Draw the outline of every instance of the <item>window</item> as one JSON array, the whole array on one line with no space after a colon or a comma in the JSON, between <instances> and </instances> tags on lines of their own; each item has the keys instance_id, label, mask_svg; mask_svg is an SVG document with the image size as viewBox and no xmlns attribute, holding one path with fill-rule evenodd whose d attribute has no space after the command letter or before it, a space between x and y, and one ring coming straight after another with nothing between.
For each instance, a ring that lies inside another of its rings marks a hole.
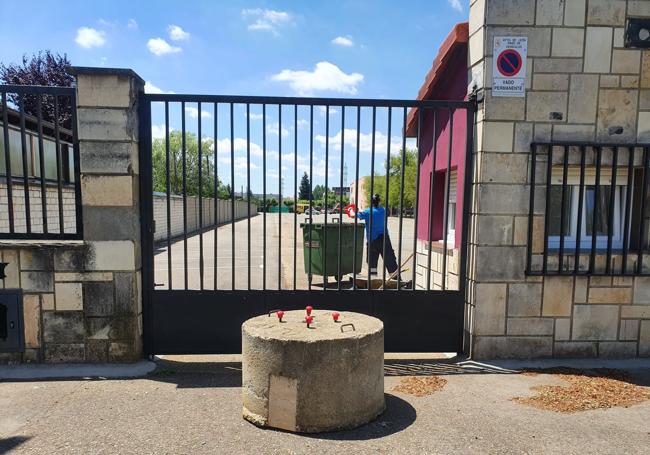
<instances>
[{"instance_id":1,"label":"window","mask_svg":"<svg viewBox=\"0 0 650 455\"><path fill-rule=\"evenodd\" d=\"M15 178L24 178L21 134L19 130L10 127L8 132L12 175ZM40 158L38 137L26 131L25 139L26 149L27 173L28 177L40 178ZM44 168L46 180L57 181L56 143L52 138L43 136L44 158ZM74 158L68 143L60 142L61 152L62 181L68 183L74 182ZM4 137L3 127L0 122L0 175L6 175L6 163Z\"/></svg>"},{"instance_id":2,"label":"window","mask_svg":"<svg viewBox=\"0 0 650 455\"><path fill-rule=\"evenodd\" d=\"M564 212L562 212L562 187L554 184L551 188L551 197L549 217L549 248L560 248L560 235L564 234L564 248L576 248L578 223L580 226L580 248L591 248L594 232L594 215L596 215L595 224L596 248L606 248L610 229L609 222L610 218L611 186L599 186L598 196L596 193L596 187L592 185L586 186L583 194L582 213L578 213L580 192L577 185L567 186L565 191ZM624 221L621 207L624 209L627 190L626 186L616 186L613 203L612 248L622 248L623 244L622 230ZM560 229L562 218L564 222L562 230ZM579 224L577 217L581 218Z\"/></svg>"},{"instance_id":3,"label":"window","mask_svg":"<svg viewBox=\"0 0 650 455\"><path fill-rule=\"evenodd\" d=\"M535 142L531 144L529 211L528 216L526 275L650 275L649 239L650 221L650 147L643 144L613 144L566 142L559 143Z\"/></svg>"},{"instance_id":4,"label":"window","mask_svg":"<svg viewBox=\"0 0 650 455\"><path fill-rule=\"evenodd\" d=\"M447 231L447 242L454 244L455 242L456 211L457 197L457 170L452 170L449 176L450 178L449 188L448 209L448 216L446 229Z\"/></svg>"}]
</instances>

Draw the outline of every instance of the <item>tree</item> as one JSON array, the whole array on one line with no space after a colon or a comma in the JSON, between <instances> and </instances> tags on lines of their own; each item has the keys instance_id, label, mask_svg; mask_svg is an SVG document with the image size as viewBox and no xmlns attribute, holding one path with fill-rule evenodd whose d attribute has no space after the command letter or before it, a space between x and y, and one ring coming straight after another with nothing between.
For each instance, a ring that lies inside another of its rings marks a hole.
<instances>
[{"instance_id":1,"label":"tree","mask_svg":"<svg viewBox=\"0 0 650 455\"><path fill-rule=\"evenodd\" d=\"M415 204L415 199L417 172L417 151L406 149L405 154L400 153L391 157L388 173L389 192L388 201L385 201L386 187L386 174L375 174L372 183L372 192L379 194L383 201L383 205L388 209L399 209L402 195L402 191L404 196L403 203L403 209L413 209ZM371 186L370 177L365 177L366 181L364 185L366 202L370 202L370 188ZM402 190L401 177L402 161L403 157L405 162L404 170L404 185Z\"/></svg>"},{"instance_id":2,"label":"tree","mask_svg":"<svg viewBox=\"0 0 650 455\"><path fill-rule=\"evenodd\" d=\"M182 133L178 131L169 131L169 180L170 192L174 194L183 194L183 164ZM185 172L185 195L199 196L199 189L198 137L195 133L186 132ZM202 197L214 197L215 192L214 185L214 165L213 138L204 138L201 142L201 193ZM152 145L153 187L155 192L167 192L166 153L166 138L156 138ZM217 198L226 199L231 197L231 191L229 186L225 187L218 178L217 191Z\"/></svg>"},{"instance_id":3,"label":"tree","mask_svg":"<svg viewBox=\"0 0 650 455\"><path fill-rule=\"evenodd\" d=\"M0 80L3 84L22 85L34 85L68 87L73 85L75 78L70 72L70 62L65 54L53 54L48 50L33 54L30 59L25 54L22 59L22 64L0 64ZM38 115L38 96L33 94L20 96L16 94L8 94L9 101L17 107L23 102L26 113L34 116ZM59 103L59 124L68 129L72 127L72 118L71 99L67 97L58 97ZM43 120L54 123L55 115L55 101L53 96L41 96L41 109Z\"/></svg>"},{"instance_id":4,"label":"tree","mask_svg":"<svg viewBox=\"0 0 650 455\"><path fill-rule=\"evenodd\" d=\"M308 200L311 198L311 184L307 173L305 171L302 177L299 189L299 199Z\"/></svg>"},{"instance_id":5,"label":"tree","mask_svg":"<svg viewBox=\"0 0 650 455\"><path fill-rule=\"evenodd\" d=\"M315 200L320 200L323 198L325 191L325 187L322 185L316 185L313 190L312 193L312 198Z\"/></svg>"}]
</instances>

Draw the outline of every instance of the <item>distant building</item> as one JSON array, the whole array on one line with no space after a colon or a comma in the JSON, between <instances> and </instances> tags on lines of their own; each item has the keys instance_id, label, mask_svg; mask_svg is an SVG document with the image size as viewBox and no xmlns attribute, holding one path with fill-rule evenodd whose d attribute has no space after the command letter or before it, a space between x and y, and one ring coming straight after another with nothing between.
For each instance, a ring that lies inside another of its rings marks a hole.
<instances>
[{"instance_id":1,"label":"distant building","mask_svg":"<svg viewBox=\"0 0 650 455\"><path fill-rule=\"evenodd\" d=\"M344 196L349 196L350 194L350 187L333 187L331 188L333 193L339 196L342 194Z\"/></svg>"},{"instance_id":2,"label":"distant building","mask_svg":"<svg viewBox=\"0 0 650 455\"><path fill-rule=\"evenodd\" d=\"M350 202L357 205L358 208L362 210L368 207L366 200L365 192L366 190L366 183L369 177L361 177L358 181L353 181L350 185L349 190L350 198ZM357 194L358 196L358 203L357 200ZM358 182L358 189L357 186L357 182Z\"/></svg>"}]
</instances>

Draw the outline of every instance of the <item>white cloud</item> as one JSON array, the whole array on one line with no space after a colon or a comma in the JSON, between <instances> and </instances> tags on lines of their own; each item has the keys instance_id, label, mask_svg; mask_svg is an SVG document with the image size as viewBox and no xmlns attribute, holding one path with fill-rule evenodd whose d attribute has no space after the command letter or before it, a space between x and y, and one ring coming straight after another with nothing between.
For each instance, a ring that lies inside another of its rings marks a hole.
<instances>
[{"instance_id":1,"label":"white cloud","mask_svg":"<svg viewBox=\"0 0 650 455\"><path fill-rule=\"evenodd\" d=\"M313 71L295 70L284 69L279 73L272 76L272 80L282 82L288 82L291 88L301 96L307 96L315 92L322 91L329 91L353 95L357 93L357 86L364 80L364 76L359 73L353 73L347 74L330 62L323 61L317 63Z\"/></svg>"},{"instance_id":2,"label":"white cloud","mask_svg":"<svg viewBox=\"0 0 650 455\"><path fill-rule=\"evenodd\" d=\"M147 46L150 52L157 56L160 56L168 54L178 53L182 51L182 48L175 46L171 46L168 42L161 38L153 38L148 40Z\"/></svg>"},{"instance_id":3,"label":"white cloud","mask_svg":"<svg viewBox=\"0 0 650 455\"><path fill-rule=\"evenodd\" d=\"M257 31L268 31L277 36L279 33L278 29L293 22L293 15L287 12L266 9L257 8L253 9L243 9L241 13L244 18L253 20L254 21L248 24L248 30Z\"/></svg>"},{"instance_id":4,"label":"white cloud","mask_svg":"<svg viewBox=\"0 0 650 455\"><path fill-rule=\"evenodd\" d=\"M464 11L461 3L460 0L448 0L448 2L452 8L460 12Z\"/></svg>"},{"instance_id":5,"label":"white cloud","mask_svg":"<svg viewBox=\"0 0 650 455\"><path fill-rule=\"evenodd\" d=\"M305 119L299 119L298 122L298 128L301 129L306 127L309 125L309 121L308 121Z\"/></svg>"},{"instance_id":6,"label":"white cloud","mask_svg":"<svg viewBox=\"0 0 650 455\"><path fill-rule=\"evenodd\" d=\"M169 35L169 38L174 41L182 41L189 40L191 34L183 30L180 26L172 24L168 26L167 30Z\"/></svg>"},{"instance_id":7,"label":"white cloud","mask_svg":"<svg viewBox=\"0 0 650 455\"><path fill-rule=\"evenodd\" d=\"M252 120L259 120L263 119L263 115L261 113L259 114L254 113L250 113L249 118ZM244 113L244 116L246 116L246 113Z\"/></svg>"},{"instance_id":8,"label":"white cloud","mask_svg":"<svg viewBox=\"0 0 650 455\"><path fill-rule=\"evenodd\" d=\"M160 139L165 138L166 134L165 128L165 124L155 125L157 124L152 124L151 128L152 132L152 137L155 139ZM175 131L170 127L169 132Z\"/></svg>"},{"instance_id":9,"label":"white cloud","mask_svg":"<svg viewBox=\"0 0 650 455\"><path fill-rule=\"evenodd\" d=\"M78 45L86 49L90 49L96 47L101 47L106 43L105 32L88 27L82 27L77 30L77 34L75 40Z\"/></svg>"},{"instance_id":10,"label":"white cloud","mask_svg":"<svg viewBox=\"0 0 650 455\"><path fill-rule=\"evenodd\" d=\"M245 157L239 156L234 158L234 168L237 170L244 170L248 168L252 170L259 169L258 165L252 162L249 163ZM219 162L223 164L231 164L230 156L224 156L219 158ZM237 175L245 178L247 176L244 174L237 174ZM253 177L250 178L253 180Z\"/></svg>"},{"instance_id":11,"label":"white cloud","mask_svg":"<svg viewBox=\"0 0 650 455\"><path fill-rule=\"evenodd\" d=\"M324 116L326 115L327 111L327 110L326 106L318 106L318 110L321 115ZM337 108L331 107L329 109L329 115L331 116L336 115L340 112L339 111Z\"/></svg>"},{"instance_id":12,"label":"white cloud","mask_svg":"<svg viewBox=\"0 0 650 455\"><path fill-rule=\"evenodd\" d=\"M105 27L114 27L118 24L117 23L116 21L111 21L101 18L98 21L99 24Z\"/></svg>"},{"instance_id":13,"label":"white cloud","mask_svg":"<svg viewBox=\"0 0 650 455\"><path fill-rule=\"evenodd\" d=\"M331 42L333 44L345 47L351 47L355 44L354 43L351 36L347 35L348 36L339 36L333 39Z\"/></svg>"},{"instance_id":14,"label":"white cloud","mask_svg":"<svg viewBox=\"0 0 650 455\"><path fill-rule=\"evenodd\" d=\"M193 107L189 106L185 106L185 110L190 116L190 117L195 119L198 118L199 113L198 108ZM201 117L204 118L211 118L212 116L210 112L203 110L201 112Z\"/></svg>"},{"instance_id":15,"label":"white cloud","mask_svg":"<svg viewBox=\"0 0 650 455\"><path fill-rule=\"evenodd\" d=\"M127 23L127 27L134 30L138 29L138 24L136 20L134 19L129 19Z\"/></svg>"},{"instance_id":16,"label":"white cloud","mask_svg":"<svg viewBox=\"0 0 650 455\"><path fill-rule=\"evenodd\" d=\"M145 84L145 93L150 94L172 94L175 92L171 91L166 91L156 86L152 83L150 81L146 81Z\"/></svg>"},{"instance_id":17,"label":"white cloud","mask_svg":"<svg viewBox=\"0 0 650 455\"><path fill-rule=\"evenodd\" d=\"M229 138L228 138L218 140L218 155L221 156L229 157L231 152L231 142ZM234 138L234 153L246 153L247 149L247 142L245 138ZM250 152L252 156L263 156L263 149L257 144L251 141L250 144Z\"/></svg>"},{"instance_id":18,"label":"white cloud","mask_svg":"<svg viewBox=\"0 0 650 455\"><path fill-rule=\"evenodd\" d=\"M269 133L277 136L279 132L279 124L276 122L268 125L267 126L267 132ZM289 134L289 130L284 127L282 127L282 137L287 137Z\"/></svg>"},{"instance_id":19,"label":"white cloud","mask_svg":"<svg viewBox=\"0 0 650 455\"><path fill-rule=\"evenodd\" d=\"M375 154L385 154L387 149L388 141L388 136L378 131L375 134ZM363 152L372 152L372 133L359 133L359 150ZM355 150L357 139L356 129L346 128L344 138L346 149ZM341 142L341 133L340 131L335 135L329 137L329 145L330 149L340 150ZM397 152L402 148L401 138L394 135L391 139L391 155ZM316 135L315 139L321 146L325 147L326 137L323 135Z\"/></svg>"},{"instance_id":20,"label":"white cloud","mask_svg":"<svg viewBox=\"0 0 650 455\"><path fill-rule=\"evenodd\" d=\"M292 164L295 160L296 155L292 152L293 153L282 153L282 160ZM267 153L268 160L274 161L278 159L279 155L278 151L271 151ZM298 154L297 159L299 163L302 162L308 161L308 157Z\"/></svg>"}]
</instances>

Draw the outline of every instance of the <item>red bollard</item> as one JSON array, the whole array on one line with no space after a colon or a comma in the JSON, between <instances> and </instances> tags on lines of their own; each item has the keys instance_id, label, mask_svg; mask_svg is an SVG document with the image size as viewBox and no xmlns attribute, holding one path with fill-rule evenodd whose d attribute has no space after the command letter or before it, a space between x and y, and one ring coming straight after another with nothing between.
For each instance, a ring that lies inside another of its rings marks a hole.
<instances>
[{"instance_id":1,"label":"red bollard","mask_svg":"<svg viewBox=\"0 0 650 455\"><path fill-rule=\"evenodd\" d=\"M338 322L340 315L341 314L335 311L331 313L332 317L334 321L334 322Z\"/></svg>"},{"instance_id":2,"label":"red bollard","mask_svg":"<svg viewBox=\"0 0 650 455\"><path fill-rule=\"evenodd\" d=\"M279 322L283 322L282 321L284 315L284 311L280 310L276 312L277 316L279 320Z\"/></svg>"},{"instance_id":3,"label":"red bollard","mask_svg":"<svg viewBox=\"0 0 650 455\"><path fill-rule=\"evenodd\" d=\"M306 325L307 323L307 328L309 328L311 323L313 322L313 317L311 316L306 316L305 319Z\"/></svg>"},{"instance_id":4,"label":"red bollard","mask_svg":"<svg viewBox=\"0 0 650 455\"><path fill-rule=\"evenodd\" d=\"M313 312L313 308L312 306L308 306L304 309L306 310L307 316L311 316L312 310Z\"/></svg>"}]
</instances>

